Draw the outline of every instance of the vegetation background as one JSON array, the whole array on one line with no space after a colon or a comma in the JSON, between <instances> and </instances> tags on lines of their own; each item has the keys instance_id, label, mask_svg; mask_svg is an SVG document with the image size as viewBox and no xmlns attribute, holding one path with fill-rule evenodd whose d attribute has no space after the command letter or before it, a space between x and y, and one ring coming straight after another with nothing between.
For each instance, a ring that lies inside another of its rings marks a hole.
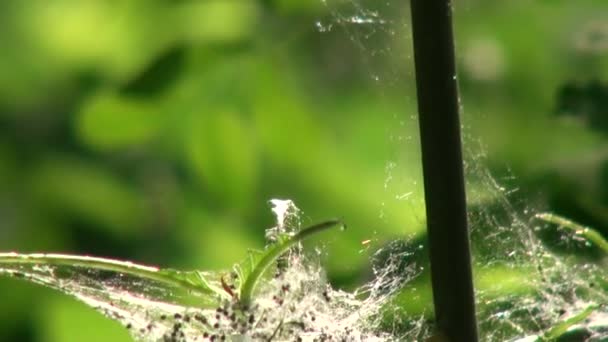
<instances>
[{"instance_id":1,"label":"vegetation background","mask_svg":"<svg viewBox=\"0 0 608 342\"><path fill-rule=\"evenodd\" d=\"M293 0L92 0L84 1L50 0L12 1L0 1L0 251L48 251L111 257L178 268L222 269L245 257L247 249L264 247L264 229L274 224L267 201L272 198L292 198L305 212L304 223L340 216L349 224L349 231L324 240L329 278L336 286L351 288L369 278L368 254L359 250L378 248L396 236L424 240L423 192L421 188L408 2ZM463 0L455 3L457 50L467 149L486 154L483 162L526 206L551 210L608 233L608 1L521 0L497 1ZM126 330L71 299L42 288L14 280L0 279L0 341L44 342L89 341L130 341Z\"/></svg>"}]
</instances>

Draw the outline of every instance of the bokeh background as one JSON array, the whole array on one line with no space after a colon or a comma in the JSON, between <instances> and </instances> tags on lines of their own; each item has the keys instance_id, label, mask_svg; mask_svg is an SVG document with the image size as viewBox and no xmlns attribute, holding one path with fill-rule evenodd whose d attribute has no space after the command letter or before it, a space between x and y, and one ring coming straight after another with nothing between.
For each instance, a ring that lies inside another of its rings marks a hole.
<instances>
[{"instance_id":1,"label":"bokeh background","mask_svg":"<svg viewBox=\"0 0 608 342\"><path fill-rule=\"evenodd\" d=\"M403 1L325 0L49 0L0 1L0 251L76 253L133 260L142 263L189 269L223 269L244 258L248 249L264 247L264 230L275 222L267 201L272 198L290 198L304 211L303 224L342 216L349 226L348 232L325 235L313 244L323 245L329 280L338 287L351 288L370 278L369 254L395 237L424 241L424 223L408 3ZM492 1L468 0L455 3L458 66L468 160L484 164L528 209L549 209L608 233L608 3L604 0L526 0ZM0 341L45 342L88 341L130 341L126 331L81 304L54 292L14 280L0 279Z\"/></svg>"}]
</instances>

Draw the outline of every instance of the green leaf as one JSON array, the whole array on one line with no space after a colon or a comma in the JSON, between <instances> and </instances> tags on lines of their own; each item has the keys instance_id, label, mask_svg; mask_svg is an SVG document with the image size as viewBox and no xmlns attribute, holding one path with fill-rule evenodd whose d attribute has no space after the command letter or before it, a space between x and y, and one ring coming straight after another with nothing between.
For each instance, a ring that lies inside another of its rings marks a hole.
<instances>
[{"instance_id":1,"label":"green leaf","mask_svg":"<svg viewBox=\"0 0 608 342\"><path fill-rule=\"evenodd\" d=\"M34 254L0 253L0 274L4 273L14 277L23 278L30 281L61 290L69 294L79 295L64 287L69 282L74 282L74 290L78 293L78 288L83 287L102 288L105 283L111 282L113 287L120 287L126 290L140 289L145 297L154 292L163 294L163 299L174 297L182 290L189 295L200 298L200 305L215 305L219 300L228 298L227 294L220 288L217 275L200 271L180 271L172 269L161 269L156 267L137 264L131 262L87 256L80 256L61 254L50 254L38 253Z\"/></svg>"},{"instance_id":2,"label":"green leaf","mask_svg":"<svg viewBox=\"0 0 608 342\"><path fill-rule=\"evenodd\" d=\"M192 119L191 126L187 128L186 146L186 158L193 173L213 198L233 208L245 207L255 190L258 174L255 140L246 121L235 111L228 110L215 113L211 115L203 113L197 114Z\"/></svg>"},{"instance_id":3,"label":"green leaf","mask_svg":"<svg viewBox=\"0 0 608 342\"><path fill-rule=\"evenodd\" d=\"M50 155L48 159L38 163L29 177L30 178L29 191L42 207L59 216L82 219L107 229L117 236L123 236L135 233L141 228L146 218L145 196L138 189L99 164L84 162L71 156L55 155Z\"/></svg>"},{"instance_id":4,"label":"green leaf","mask_svg":"<svg viewBox=\"0 0 608 342\"><path fill-rule=\"evenodd\" d=\"M83 142L96 149L103 151L109 151L137 146L147 143L155 139L163 127L164 119L158 108L158 104L144 99L109 93L98 95L85 104L77 118L78 135Z\"/></svg>"},{"instance_id":5,"label":"green leaf","mask_svg":"<svg viewBox=\"0 0 608 342\"><path fill-rule=\"evenodd\" d=\"M573 316L567 319L561 323L555 326L545 333L541 341L554 341L561 336L567 332L573 326L582 322L586 319L595 311L601 306L598 305L590 305L580 312Z\"/></svg>"},{"instance_id":6,"label":"green leaf","mask_svg":"<svg viewBox=\"0 0 608 342\"><path fill-rule=\"evenodd\" d=\"M199 44L203 42L209 43L214 42L237 42L250 38L257 22L260 10L255 1L233 1L213 0L215 1L191 2L184 2L177 6L173 12L174 24L176 29L180 33L183 40Z\"/></svg>"},{"instance_id":7,"label":"green leaf","mask_svg":"<svg viewBox=\"0 0 608 342\"><path fill-rule=\"evenodd\" d=\"M300 231L291 237L279 239L279 242L267 249L264 253L260 255L259 260L252 268L251 272L245 277L240 289L240 302L243 308L247 308L251 305L254 291L261 277L274 261L275 261L297 243L311 236L326 230L337 225L343 224L338 220L330 220L306 228Z\"/></svg>"}]
</instances>

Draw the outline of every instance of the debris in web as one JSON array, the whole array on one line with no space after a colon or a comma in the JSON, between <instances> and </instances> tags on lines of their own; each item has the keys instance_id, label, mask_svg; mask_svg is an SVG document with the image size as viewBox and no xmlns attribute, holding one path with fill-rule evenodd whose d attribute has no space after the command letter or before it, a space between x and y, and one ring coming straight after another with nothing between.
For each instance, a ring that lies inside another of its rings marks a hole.
<instances>
[{"instance_id":1,"label":"debris in web","mask_svg":"<svg viewBox=\"0 0 608 342\"><path fill-rule=\"evenodd\" d=\"M292 235L300 226L300 211L291 200L271 199L269 202L271 206L271 210L275 216L277 223L275 227L267 228L265 236L268 242L276 242L279 236L283 234Z\"/></svg>"}]
</instances>

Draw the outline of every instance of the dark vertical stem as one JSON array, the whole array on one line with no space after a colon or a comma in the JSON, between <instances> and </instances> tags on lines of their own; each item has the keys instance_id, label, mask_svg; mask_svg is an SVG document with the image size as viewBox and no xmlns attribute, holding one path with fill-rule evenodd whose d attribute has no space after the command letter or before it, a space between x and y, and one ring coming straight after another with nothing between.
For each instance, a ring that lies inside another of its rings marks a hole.
<instances>
[{"instance_id":1,"label":"dark vertical stem","mask_svg":"<svg viewBox=\"0 0 608 342\"><path fill-rule=\"evenodd\" d=\"M413 34L422 156L432 281L435 314L438 330L451 342L474 342L478 340L475 313L474 295L467 224L466 204L460 131L458 92L456 79L452 25L451 19L452 13L451 0L411 0Z\"/></svg>"}]
</instances>

